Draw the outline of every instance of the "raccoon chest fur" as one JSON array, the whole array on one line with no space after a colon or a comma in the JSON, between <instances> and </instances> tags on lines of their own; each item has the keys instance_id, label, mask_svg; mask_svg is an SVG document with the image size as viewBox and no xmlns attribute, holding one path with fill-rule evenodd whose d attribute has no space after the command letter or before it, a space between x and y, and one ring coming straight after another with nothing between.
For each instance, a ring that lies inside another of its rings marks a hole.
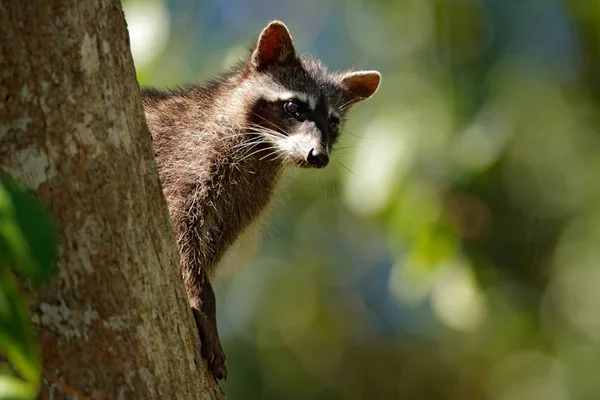
<instances>
[{"instance_id":1,"label":"raccoon chest fur","mask_svg":"<svg viewBox=\"0 0 600 400\"><path fill-rule=\"evenodd\" d=\"M249 225L245 227L237 238L225 251L225 252L218 262L213 272L213 277L218 280L228 278L237 272L249 262L258 250L263 239L263 235L267 221L266 212L262 213L253 221Z\"/></svg>"},{"instance_id":2,"label":"raccoon chest fur","mask_svg":"<svg viewBox=\"0 0 600 400\"><path fill-rule=\"evenodd\" d=\"M174 230L182 257L182 270L185 280L190 282L196 279L200 266L212 277L223 277L229 275L247 262L259 247L267 206L271 200L281 168L281 162L273 163L266 159L260 160L261 153L251 157L246 156L258 150L254 146L244 147L247 140L245 133L219 133L191 131L182 134L185 138L176 140L176 145L181 148L169 152L161 151L161 147L169 147L174 145L164 141L163 137L156 136L154 144L158 150L157 163ZM163 159L162 154L176 154L184 159L178 160L171 156ZM236 152L237 146L242 146L242 153ZM185 151L193 147L194 152Z\"/></svg>"}]
</instances>

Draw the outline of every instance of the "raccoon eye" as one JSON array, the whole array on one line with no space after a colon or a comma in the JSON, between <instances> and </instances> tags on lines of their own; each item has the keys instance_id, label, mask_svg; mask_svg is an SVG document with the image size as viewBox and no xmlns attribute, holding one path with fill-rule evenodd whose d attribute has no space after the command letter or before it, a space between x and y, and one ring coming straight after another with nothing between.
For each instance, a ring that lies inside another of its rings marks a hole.
<instances>
[{"instance_id":1,"label":"raccoon eye","mask_svg":"<svg viewBox=\"0 0 600 400\"><path fill-rule=\"evenodd\" d=\"M337 120L333 119L332 118L329 122L329 131L332 133L336 133L338 129L339 123Z\"/></svg>"},{"instance_id":2,"label":"raccoon eye","mask_svg":"<svg viewBox=\"0 0 600 400\"><path fill-rule=\"evenodd\" d=\"M284 108L286 112L287 112L295 117L299 117L302 111L300 105L293 101L289 101L284 104Z\"/></svg>"}]
</instances>

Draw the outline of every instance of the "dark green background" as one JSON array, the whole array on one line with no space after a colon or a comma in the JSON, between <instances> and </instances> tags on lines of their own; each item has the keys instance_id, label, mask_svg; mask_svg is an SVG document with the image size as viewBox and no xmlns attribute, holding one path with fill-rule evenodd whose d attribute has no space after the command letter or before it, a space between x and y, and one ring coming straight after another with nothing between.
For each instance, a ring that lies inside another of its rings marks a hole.
<instances>
[{"instance_id":1,"label":"dark green background","mask_svg":"<svg viewBox=\"0 0 600 400\"><path fill-rule=\"evenodd\" d=\"M383 85L374 98L356 107L331 165L323 171L290 171L260 254L238 275L221 285L218 302L219 322L230 369L230 380L223 386L231 399L600 399L600 269L600 183L600 147L598 126L600 3L594 0L461 0L153 1L127 0L125 4L140 83L162 86L201 82L242 56L269 20L277 18L288 24L300 52L310 52L332 68L380 69Z\"/></svg>"}]
</instances>

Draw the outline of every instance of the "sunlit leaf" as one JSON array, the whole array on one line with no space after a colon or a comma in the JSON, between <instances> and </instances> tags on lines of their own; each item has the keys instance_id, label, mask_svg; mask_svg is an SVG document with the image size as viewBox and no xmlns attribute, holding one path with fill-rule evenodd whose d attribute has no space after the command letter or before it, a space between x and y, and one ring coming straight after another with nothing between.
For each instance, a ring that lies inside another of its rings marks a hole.
<instances>
[{"instance_id":1,"label":"sunlit leaf","mask_svg":"<svg viewBox=\"0 0 600 400\"><path fill-rule=\"evenodd\" d=\"M12 376L4 374L0 374L0 400L17 400L34 399L36 395L36 387L31 384Z\"/></svg>"},{"instance_id":2,"label":"sunlit leaf","mask_svg":"<svg viewBox=\"0 0 600 400\"><path fill-rule=\"evenodd\" d=\"M17 371L30 382L37 384L39 380L40 357L33 330L31 325L29 312L27 306L19 292L15 279L6 268L0 268L0 348Z\"/></svg>"}]
</instances>

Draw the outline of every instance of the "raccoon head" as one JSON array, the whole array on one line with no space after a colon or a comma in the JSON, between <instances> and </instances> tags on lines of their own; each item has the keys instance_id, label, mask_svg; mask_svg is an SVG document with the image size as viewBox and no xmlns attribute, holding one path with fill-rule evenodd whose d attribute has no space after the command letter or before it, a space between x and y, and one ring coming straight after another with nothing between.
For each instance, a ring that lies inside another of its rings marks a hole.
<instances>
[{"instance_id":1,"label":"raccoon head","mask_svg":"<svg viewBox=\"0 0 600 400\"><path fill-rule=\"evenodd\" d=\"M244 67L244 91L252 94L251 106L246 115L248 129L259 137L264 147L270 150L269 154L297 166L307 168L322 168L328 164L330 152L341 132L346 113L349 107L372 96L378 88L381 77L378 71L351 71L340 73L329 72L319 61L307 55L298 55L291 36L285 25L278 21L272 21L262 32L257 43Z\"/></svg>"}]
</instances>

